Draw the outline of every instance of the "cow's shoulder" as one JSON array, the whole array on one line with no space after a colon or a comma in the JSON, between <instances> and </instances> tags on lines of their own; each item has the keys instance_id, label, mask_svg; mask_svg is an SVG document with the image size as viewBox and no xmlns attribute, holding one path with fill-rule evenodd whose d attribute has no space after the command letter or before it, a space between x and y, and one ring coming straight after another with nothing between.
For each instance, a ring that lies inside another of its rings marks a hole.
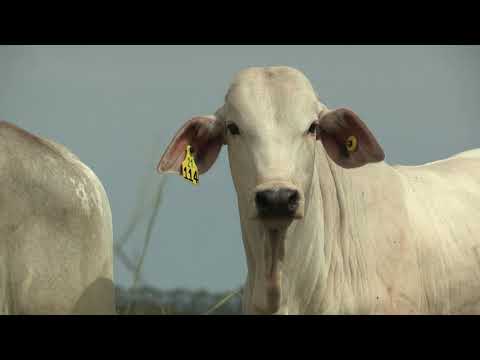
<instances>
[{"instance_id":1,"label":"cow's shoulder","mask_svg":"<svg viewBox=\"0 0 480 360\"><path fill-rule=\"evenodd\" d=\"M421 226L433 239L442 235L445 239L449 239L450 234L455 233L457 237L461 239L461 234L471 233L475 227L475 232L480 231L477 220L480 215L480 150L472 150L459 153L443 159L416 166L395 166L396 171L401 177L405 186L409 211L417 223L417 228ZM456 225L451 227L451 223ZM432 226L433 222L437 225Z\"/></svg>"},{"instance_id":2,"label":"cow's shoulder","mask_svg":"<svg viewBox=\"0 0 480 360\"><path fill-rule=\"evenodd\" d=\"M462 152L445 158L418 165L394 165L393 168L406 175L417 176L424 174L436 175L441 174L448 177L463 177L467 175L480 176L480 149L474 149Z\"/></svg>"},{"instance_id":3,"label":"cow's shoulder","mask_svg":"<svg viewBox=\"0 0 480 360\"><path fill-rule=\"evenodd\" d=\"M471 159L480 161L480 148L476 148L478 149L473 149L462 152L452 157L453 158Z\"/></svg>"}]
</instances>

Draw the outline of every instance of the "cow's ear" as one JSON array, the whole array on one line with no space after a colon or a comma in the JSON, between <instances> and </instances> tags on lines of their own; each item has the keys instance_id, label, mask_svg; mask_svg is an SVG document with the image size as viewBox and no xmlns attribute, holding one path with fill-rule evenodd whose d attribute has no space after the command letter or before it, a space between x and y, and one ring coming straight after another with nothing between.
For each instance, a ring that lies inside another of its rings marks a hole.
<instances>
[{"instance_id":1,"label":"cow's ear","mask_svg":"<svg viewBox=\"0 0 480 360\"><path fill-rule=\"evenodd\" d=\"M156 169L160 173L176 173L181 175L181 164L185 157L187 145L190 145L192 153L200 174L205 173L213 164L217 158L221 148L224 143L224 125L223 121L219 120L214 116L207 116L203 117L195 117L185 123L177 132L171 141L161 158Z\"/></svg>"},{"instance_id":2,"label":"cow's ear","mask_svg":"<svg viewBox=\"0 0 480 360\"><path fill-rule=\"evenodd\" d=\"M317 139L321 140L330 158L338 165L345 168L354 168L362 166L368 163L383 161L385 157L383 150L369 129L355 113L347 109L336 109L325 113L318 119L317 135Z\"/></svg>"}]
</instances>

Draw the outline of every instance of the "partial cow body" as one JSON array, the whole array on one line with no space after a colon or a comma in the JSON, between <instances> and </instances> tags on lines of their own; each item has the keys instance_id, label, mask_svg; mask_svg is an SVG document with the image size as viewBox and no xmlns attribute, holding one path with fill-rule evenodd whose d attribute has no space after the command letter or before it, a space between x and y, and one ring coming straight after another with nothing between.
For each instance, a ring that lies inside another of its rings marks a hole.
<instances>
[{"instance_id":1,"label":"partial cow body","mask_svg":"<svg viewBox=\"0 0 480 360\"><path fill-rule=\"evenodd\" d=\"M391 166L384 161L383 151L374 136L356 114L346 109L329 110L318 98L308 80L300 71L286 67L247 68L238 73L229 89L223 106L213 116L193 118L178 131L159 162L158 171L179 173L185 143L193 146L200 173L207 171L215 160L223 144L228 145L229 161L238 201L242 233L248 269L243 302L245 314L480 314L480 150L472 150L450 158L421 166Z\"/></svg>"},{"instance_id":2,"label":"partial cow body","mask_svg":"<svg viewBox=\"0 0 480 360\"><path fill-rule=\"evenodd\" d=\"M459 314L480 313L480 214L480 151L474 150L430 165L411 167L391 166L383 162L368 165L355 169L343 169L333 164L319 144L310 204L303 219L293 223L285 238L286 255L281 267L282 294L277 314ZM269 313L269 308L256 305L264 303L265 289L262 270L249 272L245 288L244 311L252 314ZM242 226L247 245L255 241L267 241L268 235L256 226ZM239 196L240 212L247 207ZM259 268L253 265L248 270Z\"/></svg>"},{"instance_id":3,"label":"partial cow body","mask_svg":"<svg viewBox=\"0 0 480 360\"><path fill-rule=\"evenodd\" d=\"M48 140L38 137L2 120L0 124L0 314L107 314L115 312L113 277L113 247L111 211L107 195L100 181L93 172L65 147Z\"/></svg>"}]
</instances>

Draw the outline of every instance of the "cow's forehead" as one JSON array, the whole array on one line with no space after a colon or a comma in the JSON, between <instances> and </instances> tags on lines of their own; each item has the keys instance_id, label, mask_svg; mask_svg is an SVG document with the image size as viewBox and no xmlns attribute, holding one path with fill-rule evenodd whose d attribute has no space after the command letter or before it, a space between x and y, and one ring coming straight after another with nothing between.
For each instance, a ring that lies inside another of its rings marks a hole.
<instances>
[{"instance_id":1,"label":"cow's forehead","mask_svg":"<svg viewBox=\"0 0 480 360\"><path fill-rule=\"evenodd\" d=\"M267 121L274 118L283 118L298 121L307 114L312 116L318 112L320 104L318 100L315 92L310 82L303 73L298 70L288 67L255 67L245 69L236 74L230 86L225 99L226 105L231 108L236 112L242 114L244 118Z\"/></svg>"}]
</instances>

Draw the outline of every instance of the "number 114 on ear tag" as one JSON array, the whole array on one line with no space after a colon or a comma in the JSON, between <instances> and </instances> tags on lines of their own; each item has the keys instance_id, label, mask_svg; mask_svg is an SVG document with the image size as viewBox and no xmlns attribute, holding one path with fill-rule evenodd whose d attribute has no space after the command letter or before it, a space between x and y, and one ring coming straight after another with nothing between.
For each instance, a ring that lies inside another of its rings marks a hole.
<instances>
[{"instance_id":1,"label":"number 114 on ear tag","mask_svg":"<svg viewBox=\"0 0 480 360\"><path fill-rule=\"evenodd\" d=\"M195 185L197 185L199 181L198 169L195 163L191 150L191 146L187 144L186 151L186 155L184 160L182 163L182 174L185 179L191 182Z\"/></svg>"}]
</instances>

